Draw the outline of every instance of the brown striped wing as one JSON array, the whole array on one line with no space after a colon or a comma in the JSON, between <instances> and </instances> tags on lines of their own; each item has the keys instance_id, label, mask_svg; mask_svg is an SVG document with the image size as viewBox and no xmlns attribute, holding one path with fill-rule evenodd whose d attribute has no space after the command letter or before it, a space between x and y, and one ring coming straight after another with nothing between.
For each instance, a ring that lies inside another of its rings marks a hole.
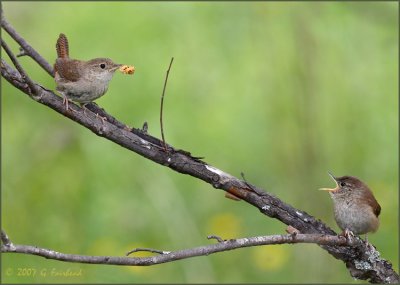
<instances>
[{"instance_id":1,"label":"brown striped wing","mask_svg":"<svg viewBox=\"0 0 400 285\"><path fill-rule=\"evenodd\" d=\"M58 58L56 61L55 66L55 70L59 75L61 78L70 81L74 82L78 81L81 75L80 73L81 63L80 61L76 60L62 58Z\"/></svg>"}]
</instances>

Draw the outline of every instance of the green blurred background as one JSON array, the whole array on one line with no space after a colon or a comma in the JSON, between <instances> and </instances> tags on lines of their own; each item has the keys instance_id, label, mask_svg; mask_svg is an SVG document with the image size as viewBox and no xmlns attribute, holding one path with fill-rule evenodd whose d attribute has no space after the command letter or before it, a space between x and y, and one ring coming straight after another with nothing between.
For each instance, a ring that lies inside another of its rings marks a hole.
<instances>
[{"instance_id":1,"label":"green blurred background","mask_svg":"<svg viewBox=\"0 0 400 285\"><path fill-rule=\"evenodd\" d=\"M398 142L398 2L321 3L297 2L210 3L108 2L93 3L3 2L5 17L28 42L52 64L55 59L55 43L60 31L69 37L71 58L86 59L103 56L137 67L134 76L116 74L106 95L96 103L130 126L141 127L144 121L149 122L149 132L159 138L159 104L165 73L171 57L175 57L167 89L164 118L166 140L172 145L205 157L205 161L238 177L242 171L250 182L271 192L290 204L315 216L336 230L330 196L316 188L334 186L327 173L358 176L370 186L382 207L380 230L368 237L385 258L398 268ZM173 172L100 137L48 108L34 102L2 79L2 226L15 243L35 245L67 253L120 256L132 248L141 247L175 250L213 243L205 239L210 234L231 238L285 233L285 225L262 215L253 206L224 198L223 192L193 178ZM315 245L283 245L248 248L149 267L129 267L64 263L26 255L2 254L2 281L8 283L210 283L259 283L362 282L353 280L343 264ZM54 81L27 56L19 59L35 81L54 91ZM68 272L82 272L78 277L53 276L52 272ZM4 31L3 37L16 53L18 48ZM36 275L30 274L22 269L36 269Z\"/></svg>"}]
</instances>

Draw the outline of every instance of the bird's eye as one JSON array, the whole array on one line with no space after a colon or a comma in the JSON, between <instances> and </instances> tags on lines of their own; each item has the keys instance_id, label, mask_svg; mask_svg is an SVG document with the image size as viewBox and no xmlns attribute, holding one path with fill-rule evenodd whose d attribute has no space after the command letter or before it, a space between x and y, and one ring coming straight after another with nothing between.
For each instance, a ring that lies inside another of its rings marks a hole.
<instances>
[{"instance_id":1,"label":"bird's eye","mask_svg":"<svg viewBox=\"0 0 400 285\"><path fill-rule=\"evenodd\" d=\"M103 63L101 65L100 63L100 68L103 69L104 69L106 65Z\"/></svg>"},{"instance_id":2,"label":"bird's eye","mask_svg":"<svg viewBox=\"0 0 400 285\"><path fill-rule=\"evenodd\" d=\"M340 186L342 187L346 186L346 183L344 182L340 182Z\"/></svg>"}]
</instances>

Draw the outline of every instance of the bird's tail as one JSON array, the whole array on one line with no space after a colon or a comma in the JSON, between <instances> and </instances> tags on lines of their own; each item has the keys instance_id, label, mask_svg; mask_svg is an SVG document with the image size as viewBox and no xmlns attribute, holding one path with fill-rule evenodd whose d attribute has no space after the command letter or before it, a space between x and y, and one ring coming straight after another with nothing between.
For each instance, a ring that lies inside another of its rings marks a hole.
<instances>
[{"instance_id":1,"label":"bird's tail","mask_svg":"<svg viewBox=\"0 0 400 285\"><path fill-rule=\"evenodd\" d=\"M57 41L56 46L57 54L58 58L68 58L69 56L69 49L67 37L66 38L65 34L61 33Z\"/></svg>"}]
</instances>

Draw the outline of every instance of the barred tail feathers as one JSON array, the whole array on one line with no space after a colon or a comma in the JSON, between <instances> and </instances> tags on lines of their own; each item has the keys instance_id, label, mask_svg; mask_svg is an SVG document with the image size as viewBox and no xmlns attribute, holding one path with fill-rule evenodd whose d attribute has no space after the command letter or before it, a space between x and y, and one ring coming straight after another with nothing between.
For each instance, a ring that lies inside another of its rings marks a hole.
<instances>
[{"instance_id":1,"label":"barred tail feathers","mask_svg":"<svg viewBox=\"0 0 400 285\"><path fill-rule=\"evenodd\" d=\"M69 49L67 37L66 38L65 34L61 33L57 41L56 46L57 54L58 58L68 58L69 56Z\"/></svg>"}]
</instances>

